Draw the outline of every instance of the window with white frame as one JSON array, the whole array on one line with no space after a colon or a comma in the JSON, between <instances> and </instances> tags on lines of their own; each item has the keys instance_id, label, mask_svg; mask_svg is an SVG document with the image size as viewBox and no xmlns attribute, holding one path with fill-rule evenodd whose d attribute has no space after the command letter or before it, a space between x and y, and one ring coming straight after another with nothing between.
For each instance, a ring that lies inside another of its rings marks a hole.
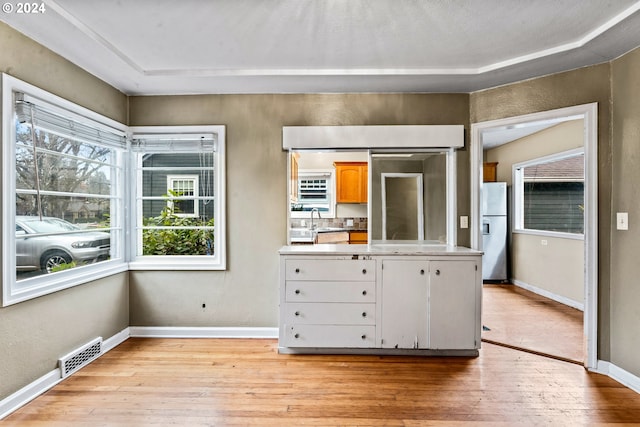
<instances>
[{"instance_id":1,"label":"window with white frame","mask_svg":"<svg viewBox=\"0 0 640 427\"><path fill-rule=\"evenodd\" d=\"M297 184L297 200L291 202L291 218L308 218L312 209L317 209L322 218L331 218L335 217L334 183L334 170L299 170Z\"/></svg>"},{"instance_id":2,"label":"window with white frame","mask_svg":"<svg viewBox=\"0 0 640 427\"><path fill-rule=\"evenodd\" d=\"M584 150L580 148L516 164L513 167L514 206L515 207L514 224L516 232L527 232L549 234L556 234L567 237L582 238L584 231Z\"/></svg>"},{"instance_id":3,"label":"window with white frame","mask_svg":"<svg viewBox=\"0 0 640 427\"><path fill-rule=\"evenodd\" d=\"M124 154L126 149L125 126L9 76L3 75L3 262L3 305L8 305L83 283L127 268L123 256L123 196Z\"/></svg>"},{"instance_id":4,"label":"window with white frame","mask_svg":"<svg viewBox=\"0 0 640 427\"><path fill-rule=\"evenodd\" d=\"M130 268L181 269L224 269L226 264L224 231L225 227L224 158L224 126L189 126L185 127L132 127L132 175L136 180L134 199L135 215L132 246L136 251Z\"/></svg>"}]
</instances>

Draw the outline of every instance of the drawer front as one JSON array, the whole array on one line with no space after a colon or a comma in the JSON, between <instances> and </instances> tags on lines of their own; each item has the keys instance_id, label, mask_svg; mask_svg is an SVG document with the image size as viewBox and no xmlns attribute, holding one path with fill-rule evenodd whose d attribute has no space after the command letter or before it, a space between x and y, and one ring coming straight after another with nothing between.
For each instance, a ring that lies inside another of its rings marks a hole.
<instances>
[{"instance_id":1,"label":"drawer front","mask_svg":"<svg viewBox=\"0 0 640 427\"><path fill-rule=\"evenodd\" d=\"M343 302L366 303L376 303L375 288L376 290L375 282L330 282L298 281L287 281L285 285L285 300L288 302Z\"/></svg>"},{"instance_id":2,"label":"drawer front","mask_svg":"<svg viewBox=\"0 0 640 427\"><path fill-rule=\"evenodd\" d=\"M364 325L360 326L354 325L312 325L294 324L292 325L285 325L286 330L284 343L281 343L286 347L314 347L337 348L371 348L375 347L375 326Z\"/></svg>"},{"instance_id":3,"label":"drawer front","mask_svg":"<svg viewBox=\"0 0 640 427\"><path fill-rule=\"evenodd\" d=\"M283 322L287 324L320 324L343 325L375 325L375 304L331 303L287 303L284 310L284 317Z\"/></svg>"},{"instance_id":4,"label":"drawer front","mask_svg":"<svg viewBox=\"0 0 640 427\"><path fill-rule=\"evenodd\" d=\"M375 281L375 269L376 264L374 260L330 260L287 259L285 263L285 280L307 281Z\"/></svg>"}]
</instances>

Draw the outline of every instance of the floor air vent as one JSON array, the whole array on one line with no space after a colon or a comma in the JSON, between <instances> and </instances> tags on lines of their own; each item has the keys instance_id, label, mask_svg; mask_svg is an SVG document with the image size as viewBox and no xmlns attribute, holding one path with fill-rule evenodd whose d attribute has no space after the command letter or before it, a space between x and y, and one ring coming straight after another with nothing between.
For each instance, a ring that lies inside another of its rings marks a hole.
<instances>
[{"instance_id":1,"label":"floor air vent","mask_svg":"<svg viewBox=\"0 0 640 427\"><path fill-rule=\"evenodd\" d=\"M59 365L62 375L62 379L70 375L100 356L102 350L101 346L102 342L102 337L99 337L59 359Z\"/></svg>"}]
</instances>

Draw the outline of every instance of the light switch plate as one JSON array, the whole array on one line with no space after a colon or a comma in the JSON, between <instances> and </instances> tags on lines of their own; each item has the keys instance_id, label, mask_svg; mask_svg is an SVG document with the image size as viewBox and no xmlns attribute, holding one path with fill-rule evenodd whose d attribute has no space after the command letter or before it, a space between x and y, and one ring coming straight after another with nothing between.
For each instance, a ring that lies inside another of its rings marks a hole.
<instances>
[{"instance_id":1,"label":"light switch plate","mask_svg":"<svg viewBox=\"0 0 640 427\"><path fill-rule=\"evenodd\" d=\"M616 228L619 230L628 230L628 213L626 212L618 212L617 215Z\"/></svg>"},{"instance_id":2,"label":"light switch plate","mask_svg":"<svg viewBox=\"0 0 640 427\"><path fill-rule=\"evenodd\" d=\"M352 219L347 219L346 224L347 227L352 227L354 224L354 220Z\"/></svg>"},{"instance_id":3,"label":"light switch plate","mask_svg":"<svg viewBox=\"0 0 640 427\"><path fill-rule=\"evenodd\" d=\"M469 226L468 220L468 216L460 216L460 228L463 229L467 229Z\"/></svg>"}]
</instances>

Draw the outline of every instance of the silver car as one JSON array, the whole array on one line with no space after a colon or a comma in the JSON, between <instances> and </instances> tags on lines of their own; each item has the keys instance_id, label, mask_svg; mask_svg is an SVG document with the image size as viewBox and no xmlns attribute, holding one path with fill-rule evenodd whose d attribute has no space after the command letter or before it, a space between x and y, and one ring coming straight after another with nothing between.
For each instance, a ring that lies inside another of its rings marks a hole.
<instances>
[{"instance_id":1,"label":"silver car","mask_svg":"<svg viewBox=\"0 0 640 427\"><path fill-rule=\"evenodd\" d=\"M108 259L110 251L110 234L105 232L83 230L73 224L59 218L51 217L23 216L16 216L16 263L17 271L28 271L41 270L46 273L54 271L56 266L67 264L84 265Z\"/></svg>"}]
</instances>

